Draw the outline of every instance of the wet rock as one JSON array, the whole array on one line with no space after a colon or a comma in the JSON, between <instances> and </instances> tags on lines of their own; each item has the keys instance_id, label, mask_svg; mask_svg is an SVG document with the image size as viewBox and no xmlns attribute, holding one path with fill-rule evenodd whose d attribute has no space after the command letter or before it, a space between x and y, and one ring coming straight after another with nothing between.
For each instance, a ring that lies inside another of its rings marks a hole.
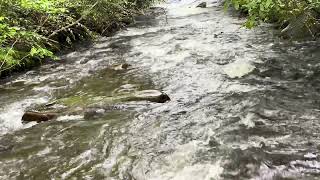
<instances>
[{"instance_id":1,"label":"wet rock","mask_svg":"<svg viewBox=\"0 0 320 180\"><path fill-rule=\"evenodd\" d=\"M248 48L252 48L254 47L250 44L246 44L245 47Z\"/></svg>"},{"instance_id":2,"label":"wet rock","mask_svg":"<svg viewBox=\"0 0 320 180\"><path fill-rule=\"evenodd\" d=\"M266 142L260 142L259 144L260 148L264 148L263 149L267 147L265 143Z\"/></svg>"},{"instance_id":3,"label":"wet rock","mask_svg":"<svg viewBox=\"0 0 320 180\"><path fill-rule=\"evenodd\" d=\"M57 104L57 101L53 101L48 103L47 103L43 106L47 107L51 107Z\"/></svg>"},{"instance_id":4,"label":"wet rock","mask_svg":"<svg viewBox=\"0 0 320 180\"><path fill-rule=\"evenodd\" d=\"M125 63L118 65L113 67L113 69L118 71L122 70L126 70L132 65Z\"/></svg>"},{"instance_id":5,"label":"wet rock","mask_svg":"<svg viewBox=\"0 0 320 180\"><path fill-rule=\"evenodd\" d=\"M264 120L257 120L254 122L255 126L262 126L266 125L266 124Z\"/></svg>"},{"instance_id":6,"label":"wet rock","mask_svg":"<svg viewBox=\"0 0 320 180\"><path fill-rule=\"evenodd\" d=\"M144 91L139 91L134 94L134 96L129 98L129 100L134 101L147 101L159 103L164 103L168 101L170 101L170 99L168 95L164 93L157 90L142 90Z\"/></svg>"},{"instance_id":7,"label":"wet rock","mask_svg":"<svg viewBox=\"0 0 320 180\"><path fill-rule=\"evenodd\" d=\"M104 109L96 108L90 108L86 110L85 109L84 115L84 119L90 119L99 117L103 115L103 113L104 115L106 111Z\"/></svg>"},{"instance_id":8,"label":"wet rock","mask_svg":"<svg viewBox=\"0 0 320 180\"><path fill-rule=\"evenodd\" d=\"M57 116L57 114L55 113L46 113L32 112L28 111L30 112L25 112L23 116L22 117L22 121L25 122L34 122L32 121L39 122L43 122L55 119Z\"/></svg>"},{"instance_id":9,"label":"wet rock","mask_svg":"<svg viewBox=\"0 0 320 180\"><path fill-rule=\"evenodd\" d=\"M91 59L85 58L83 59L82 59L78 62L81 64L85 64Z\"/></svg>"},{"instance_id":10,"label":"wet rock","mask_svg":"<svg viewBox=\"0 0 320 180\"><path fill-rule=\"evenodd\" d=\"M212 147L216 147L220 145L220 144L214 137L210 137L208 143L209 146Z\"/></svg>"},{"instance_id":11,"label":"wet rock","mask_svg":"<svg viewBox=\"0 0 320 180\"><path fill-rule=\"evenodd\" d=\"M205 2L201 2L200 4L195 7L200 8L206 8L207 7L207 3Z\"/></svg>"}]
</instances>

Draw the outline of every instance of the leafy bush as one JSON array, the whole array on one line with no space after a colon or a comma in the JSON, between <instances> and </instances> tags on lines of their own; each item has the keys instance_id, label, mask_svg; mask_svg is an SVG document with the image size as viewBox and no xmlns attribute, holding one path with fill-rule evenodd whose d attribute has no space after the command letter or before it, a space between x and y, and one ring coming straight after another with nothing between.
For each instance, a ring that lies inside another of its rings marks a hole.
<instances>
[{"instance_id":1,"label":"leafy bush","mask_svg":"<svg viewBox=\"0 0 320 180\"><path fill-rule=\"evenodd\" d=\"M54 52L78 40L90 39L96 34L106 35L118 29L131 22L134 14L139 13L139 11L151 5L154 0L98 0L94 1L90 0L2 0L0 3L0 42L1 46L0 53L0 75L11 70L22 68L33 62L47 58L56 59Z\"/></svg>"},{"instance_id":2,"label":"leafy bush","mask_svg":"<svg viewBox=\"0 0 320 180\"><path fill-rule=\"evenodd\" d=\"M225 0L225 8L232 6L237 10L248 13L248 19L245 25L246 27L251 28L255 26L261 22L267 22L278 23L282 27L287 25L291 23L294 24L303 24L310 32L313 36L318 32L313 32L314 28L313 27L319 25L319 20L317 16L319 16L320 8L320 0Z\"/></svg>"}]
</instances>

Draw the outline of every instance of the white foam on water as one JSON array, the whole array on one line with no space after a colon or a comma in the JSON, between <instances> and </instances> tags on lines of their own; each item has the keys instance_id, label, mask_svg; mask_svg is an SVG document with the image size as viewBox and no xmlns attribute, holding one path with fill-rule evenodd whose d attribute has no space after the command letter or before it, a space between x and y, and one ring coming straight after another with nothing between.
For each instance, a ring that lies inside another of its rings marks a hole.
<instances>
[{"instance_id":1,"label":"white foam on water","mask_svg":"<svg viewBox=\"0 0 320 180\"><path fill-rule=\"evenodd\" d=\"M222 1L220 0L169 0L169 2L165 4L166 6L171 8L178 7L188 7L192 8L191 7L195 8L198 5L203 2L206 2L207 3L207 7L211 7L216 4ZM196 8L199 9L206 9L204 8Z\"/></svg>"},{"instance_id":2,"label":"white foam on water","mask_svg":"<svg viewBox=\"0 0 320 180\"><path fill-rule=\"evenodd\" d=\"M78 156L79 157L72 158L72 159L69 163L70 167L71 166L75 165L75 167L71 168L67 171L65 172L61 175L61 179L67 179L78 170L88 163L92 161L93 160L95 156L94 156L97 152L97 150L95 149L90 149L86 151L85 151Z\"/></svg>"},{"instance_id":3,"label":"white foam on water","mask_svg":"<svg viewBox=\"0 0 320 180\"><path fill-rule=\"evenodd\" d=\"M30 98L15 102L4 107L0 109L0 135L2 135L8 133L8 132L24 128L28 128L35 124L30 123L23 125L21 119L27 107L28 107L33 104L39 104L46 103L48 102L48 98L44 97L38 98L40 97L32 97Z\"/></svg>"},{"instance_id":4,"label":"white foam on water","mask_svg":"<svg viewBox=\"0 0 320 180\"><path fill-rule=\"evenodd\" d=\"M245 84L233 83L235 84L227 84L227 86L224 91L227 92L249 92L259 88Z\"/></svg>"},{"instance_id":5,"label":"white foam on water","mask_svg":"<svg viewBox=\"0 0 320 180\"><path fill-rule=\"evenodd\" d=\"M152 173L148 179L153 180L179 180L194 179L209 180L213 179L217 180L220 179L220 176L224 169L221 166L221 161L219 160L212 164L207 163L199 164L194 164L192 161L197 152L202 148L199 145L200 141L193 141L183 145L179 146L175 152L171 155L165 158L165 163L158 168Z\"/></svg>"},{"instance_id":6,"label":"white foam on water","mask_svg":"<svg viewBox=\"0 0 320 180\"><path fill-rule=\"evenodd\" d=\"M46 147L46 148L42 150L37 153L37 156L43 156L51 152L52 148L48 147Z\"/></svg>"},{"instance_id":7,"label":"white foam on water","mask_svg":"<svg viewBox=\"0 0 320 180\"><path fill-rule=\"evenodd\" d=\"M174 17L178 17L194 15L203 13L209 10L207 10L207 9L191 7L179 7L175 8L175 11L171 11L167 14L172 16Z\"/></svg>"},{"instance_id":8,"label":"white foam on water","mask_svg":"<svg viewBox=\"0 0 320 180\"><path fill-rule=\"evenodd\" d=\"M274 167L272 168L269 167L264 164L261 165L259 171L259 175L253 178L250 179L254 180L256 179L267 180L272 180L276 177L279 179L304 179L304 174L310 173L315 174L316 174L320 173L320 162L319 162L315 160L295 160L288 163L290 164L289 168L285 165L272 166Z\"/></svg>"},{"instance_id":9,"label":"white foam on water","mask_svg":"<svg viewBox=\"0 0 320 180\"><path fill-rule=\"evenodd\" d=\"M220 165L220 161L219 161L214 164L198 164L190 166L186 166L171 179L176 180L180 180L193 179L210 180L214 179L216 180L221 179L220 176L221 172L222 174L223 169Z\"/></svg>"},{"instance_id":10,"label":"white foam on water","mask_svg":"<svg viewBox=\"0 0 320 180\"><path fill-rule=\"evenodd\" d=\"M316 154L312 153L308 153L304 155L304 158L311 159L315 159L319 156Z\"/></svg>"},{"instance_id":11,"label":"white foam on water","mask_svg":"<svg viewBox=\"0 0 320 180\"><path fill-rule=\"evenodd\" d=\"M130 28L130 30L124 31L126 30L118 32L115 36L115 37L128 36L136 36L143 35L147 33L157 32L158 31L162 29L163 28L157 27L152 27L144 29L138 28Z\"/></svg>"},{"instance_id":12,"label":"white foam on water","mask_svg":"<svg viewBox=\"0 0 320 180\"><path fill-rule=\"evenodd\" d=\"M253 113L248 113L246 116L241 118L241 123L247 127L248 128L252 128L255 126L255 122L254 124L253 120L255 116L255 114Z\"/></svg>"},{"instance_id":13,"label":"white foam on water","mask_svg":"<svg viewBox=\"0 0 320 180\"><path fill-rule=\"evenodd\" d=\"M36 91L48 93L50 93L54 88L47 85L39 87L34 87L33 90Z\"/></svg>"},{"instance_id":14,"label":"white foam on water","mask_svg":"<svg viewBox=\"0 0 320 180\"><path fill-rule=\"evenodd\" d=\"M71 121L83 119L83 116L81 115L68 115L64 116L61 116L57 118L57 121Z\"/></svg>"},{"instance_id":15,"label":"white foam on water","mask_svg":"<svg viewBox=\"0 0 320 180\"><path fill-rule=\"evenodd\" d=\"M169 3L164 3L159 6L167 9L171 10L167 12L167 15L174 17L181 17L199 14L206 12L210 12L212 10L208 7L212 7L217 5L218 3L219 5L219 0L208 0L204 1L194 0L170 0ZM203 2L206 2L208 8L199 8L196 6Z\"/></svg>"},{"instance_id":16,"label":"white foam on water","mask_svg":"<svg viewBox=\"0 0 320 180\"><path fill-rule=\"evenodd\" d=\"M238 60L234 62L225 66L224 71L230 78L239 78L244 76L248 74L254 70L256 68L250 62L243 60Z\"/></svg>"}]
</instances>

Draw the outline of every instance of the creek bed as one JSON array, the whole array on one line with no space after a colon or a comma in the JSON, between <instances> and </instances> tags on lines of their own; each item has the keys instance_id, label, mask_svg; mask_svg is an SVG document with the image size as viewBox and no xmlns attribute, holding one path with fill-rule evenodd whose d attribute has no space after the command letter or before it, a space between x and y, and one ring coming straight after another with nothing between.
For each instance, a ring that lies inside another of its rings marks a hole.
<instances>
[{"instance_id":1,"label":"creek bed","mask_svg":"<svg viewBox=\"0 0 320 180\"><path fill-rule=\"evenodd\" d=\"M319 143L320 116L319 103L320 98L319 67L320 47L319 42L288 42L279 39L277 32L267 25L249 31L240 26L246 20L225 12L218 2L209 2L207 8L194 8L201 1L193 2L182 1L169 3L163 5L167 13L153 18L140 18L137 25L121 31L112 37L99 39L94 43L62 56L63 61L45 65L21 75L16 75L0 84L0 179L7 179L163 179L205 179L316 179L320 178ZM36 104L44 104L61 98L70 107L86 107L89 102L102 100L111 108L102 116L86 119L79 114L66 115L55 121L38 124L34 123L22 124L21 117L26 109ZM171 101L164 103L156 103L140 101L121 102L114 99L129 88L137 90L156 89L161 90L170 96ZM127 70L119 71L110 69L113 65L127 63L133 66Z\"/></svg>"}]
</instances>

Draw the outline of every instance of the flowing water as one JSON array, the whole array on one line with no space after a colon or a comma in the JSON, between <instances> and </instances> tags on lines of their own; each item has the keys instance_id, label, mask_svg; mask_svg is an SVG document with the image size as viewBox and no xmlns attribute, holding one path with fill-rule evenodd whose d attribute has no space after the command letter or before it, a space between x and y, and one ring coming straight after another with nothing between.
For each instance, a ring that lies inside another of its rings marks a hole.
<instances>
[{"instance_id":1,"label":"flowing water","mask_svg":"<svg viewBox=\"0 0 320 180\"><path fill-rule=\"evenodd\" d=\"M236 15L224 11L218 2L208 2L208 8L195 8L199 1L175 1L162 5L167 12L154 17L139 17L135 25L118 33L114 37L101 38L92 44L80 47L75 51L61 55L61 61L47 64L21 75L16 75L1 82L0 89L0 179L76 179L197 180L238 179L320 179L320 125L318 121L320 116L320 79L320 46L318 42L289 42L279 39L277 33L266 25L250 30L240 27L245 20ZM50 122L21 124L21 118L24 111L38 105L54 101L65 102L55 105L71 113L61 113L57 120ZM162 104L139 101L122 101L118 98L135 90L158 89L170 95L171 101ZM100 115L86 118L82 114L93 102L100 107ZM127 70L113 70L113 65L127 62L133 66Z\"/></svg>"}]
</instances>

